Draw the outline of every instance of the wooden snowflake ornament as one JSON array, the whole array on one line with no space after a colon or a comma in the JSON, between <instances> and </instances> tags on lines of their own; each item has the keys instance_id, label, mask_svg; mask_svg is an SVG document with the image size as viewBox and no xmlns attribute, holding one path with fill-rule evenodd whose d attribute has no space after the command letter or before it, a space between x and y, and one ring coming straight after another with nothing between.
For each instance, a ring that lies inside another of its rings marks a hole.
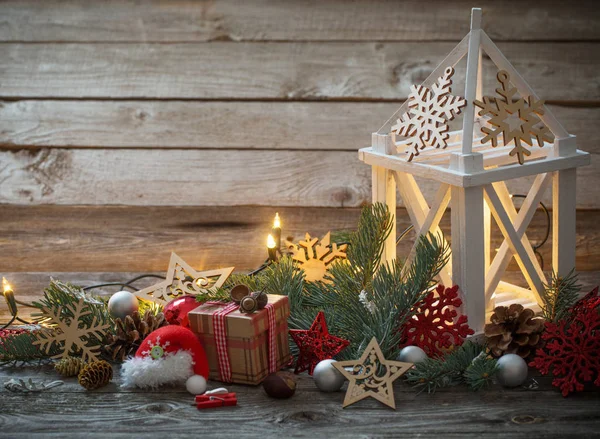
<instances>
[{"instance_id":1,"label":"wooden snowflake ornament","mask_svg":"<svg viewBox=\"0 0 600 439\"><path fill-rule=\"evenodd\" d=\"M445 149L447 145L449 127L448 122L453 120L461 111L466 104L465 99L451 94L452 77L454 73L453 67L447 67L444 73L430 89L421 85L411 86L411 93L409 97L409 110L401 116L391 130L398 135L410 138L406 151L409 155L408 161L419 155L419 151L428 146Z\"/></svg>"},{"instance_id":2,"label":"wooden snowflake ornament","mask_svg":"<svg viewBox=\"0 0 600 439\"><path fill-rule=\"evenodd\" d=\"M191 295L208 294L212 290L222 286L233 271L234 267L225 268L205 271L196 271L175 253L172 253L168 270L166 280L136 292L136 296L141 300L149 301L163 305L175 298L185 295Z\"/></svg>"},{"instance_id":3,"label":"wooden snowflake ornament","mask_svg":"<svg viewBox=\"0 0 600 439\"><path fill-rule=\"evenodd\" d=\"M395 402L393 390L393 382L409 370L414 364L396 361L386 360L375 337L372 339L364 351L360 359L356 360L340 361L333 363L333 366L349 380L349 383L342 407L346 407L359 401L366 398L371 397L392 408L395 409ZM347 371L346 367L353 368Z\"/></svg>"},{"instance_id":4,"label":"wooden snowflake ornament","mask_svg":"<svg viewBox=\"0 0 600 439\"><path fill-rule=\"evenodd\" d=\"M346 254L347 244L343 244L339 246L335 243L331 243L329 231L319 242L319 238L312 238L309 233L306 233L304 241L299 241L298 245L287 241L287 247L292 253L293 260L298 262L300 267L304 270L306 281L323 281L328 268L332 264L335 259L346 259Z\"/></svg>"},{"instance_id":5,"label":"wooden snowflake ornament","mask_svg":"<svg viewBox=\"0 0 600 439\"><path fill-rule=\"evenodd\" d=\"M482 116L491 116L488 122L493 128L482 126L481 131L486 135L481 139L481 144L491 141L493 147L498 146L498 139L501 134L504 147L514 142L514 147L508 155L512 156L516 155L521 166L524 162L524 156L528 156L532 153L522 145L524 143L533 147L533 137L537 142L538 146L543 147L545 141L554 142L554 136L537 115L544 115L544 100L537 100L532 96L527 96L527 101L522 98L514 100L518 90L510 85L510 75L504 69L496 75L501 87L495 90L500 97L493 100L486 96L483 97L483 102L475 99L474 104L482 109L478 114Z\"/></svg>"},{"instance_id":6,"label":"wooden snowflake ornament","mask_svg":"<svg viewBox=\"0 0 600 439\"><path fill-rule=\"evenodd\" d=\"M56 347L59 353L51 358L67 358L71 356L80 356L84 362L98 361L99 349L98 340L103 340L110 325L99 321L95 315L90 324L86 324L84 317L92 314L91 305L82 298L71 306L67 305L58 307L54 309L42 308L43 316L50 319L50 324L56 328L48 331L40 331L37 335L37 340L32 343L39 346L41 351L49 353Z\"/></svg>"}]
</instances>

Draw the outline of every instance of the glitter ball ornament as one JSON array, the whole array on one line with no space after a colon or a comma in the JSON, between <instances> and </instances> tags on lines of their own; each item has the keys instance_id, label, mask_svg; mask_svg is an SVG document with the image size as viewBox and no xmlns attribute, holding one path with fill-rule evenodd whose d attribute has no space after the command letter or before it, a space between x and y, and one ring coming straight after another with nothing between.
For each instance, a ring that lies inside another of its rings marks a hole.
<instances>
[{"instance_id":1,"label":"glitter ball ornament","mask_svg":"<svg viewBox=\"0 0 600 439\"><path fill-rule=\"evenodd\" d=\"M196 300L195 296L189 295L173 299L166 304L163 310L164 317L170 325L178 325L190 329L188 317L188 313L196 308L200 305Z\"/></svg>"},{"instance_id":2,"label":"glitter ball ornament","mask_svg":"<svg viewBox=\"0 0 600 439\"><path fill-rule=\"evenodd\" d=\"M332 364L337 362L332 359L327 359L319 362L315 367L313 372L313 376L315 384L320 391L327 392L335 392L340 390L345 381L344 377Z\"/></svg>"},{"instance_id":3,"label":"glitter ball ornament","mask_svg":"<svg viewBox=\"0 0 600 439\"><path fill-rule=\"evenodd\" d=\"M423 361L427 359L428 357L425 351L419 347L410 345L410 346L403 347L398 356L397 361L403 362L414 363L418 363Z\"/></svg>"},{"instance_id":4,"label":"glitter ball ornament","mask_svg":"<svg viewBox=\"0 0 600 439\"><path fill-rule=\"evenodd\" d=\"M528 372L528 366L524 359L518 355L514 354L506 354L497 360L498 371L496 376L498 381L502 386L509 387L515 387L524 383L527 378Z\"/></svg>"},{"instance_id":5,"label":"glitter ball ornament","mask_svg":"<svg viewBox=\"0 0 600 439\"><path fill-rule=\"evenodd\" d=\"M130 292L126 291L119 291L111 296L108 302L108 310L112 317L116 318L125 319L126 316L130 315L139 308L139 304L138 300L135 295Z\"/></svg>"}]
</instances>

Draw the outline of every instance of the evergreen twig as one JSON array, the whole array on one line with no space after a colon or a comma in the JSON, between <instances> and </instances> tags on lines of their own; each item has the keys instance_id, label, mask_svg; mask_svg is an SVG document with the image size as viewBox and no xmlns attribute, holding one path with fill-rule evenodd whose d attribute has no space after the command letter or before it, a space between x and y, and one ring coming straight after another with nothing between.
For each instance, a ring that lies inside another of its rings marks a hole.
<instances>
[{"instance_id":1,"label":"evergreen twig","mask_svg":"<svg viewBox=\"0 0 600 439\"><path fill-rule=\"evenodd\" d=\"M484 347L468 341L443 357L435 359L429 358L422 362L418 363L407 374L407 381L417 387L432 393L439 388L464 384L468 385L473 390L478 390L490 384L497 371L496 360L487 356Z\"/></svg>"},{"instance_id":2,"label":"evergreen twig","mask_svg":"<svg viewBox=\"0 0 600 439\"><path fill-rule=\"evenodd\" d=\"M577 283L578 279L577 275L573 269L567 276L563 277L558 276L553 270L550 283L544 285L544 290L541 295L543 303L542 308L542 314L546 321L555 323L570 315L570 309L576 302L581 289L581 285Z\"/></svg>"}]
</instances>

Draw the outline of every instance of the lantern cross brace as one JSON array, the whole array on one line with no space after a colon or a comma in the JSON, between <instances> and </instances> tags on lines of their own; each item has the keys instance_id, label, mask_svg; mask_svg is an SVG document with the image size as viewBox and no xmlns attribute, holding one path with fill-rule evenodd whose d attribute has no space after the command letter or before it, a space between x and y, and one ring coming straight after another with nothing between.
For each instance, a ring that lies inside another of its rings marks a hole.
<instances>
[{"instance_id":1,"label":"lantern cross brace","mask_svg":"<svg viewBox=\"0 0 600 439\"><path fill-rule=\"evenodd\" d=\"M450 186L442 182L435 196L434 201L430 208L413 176L409 174L401 172L394 172L394 177L396 180L398 189L411 219L414 228L418 236L425 236L431 231L436 235L443 236L439 224L442 216L450 201ZM448 285L452 285L451 275L452 271L450 259L444 268L440 271L439 276L443 284ZM417 236L405 265L406 268L411 265L410 263L414 257L419 240ZM443 241L447 245L446 239L442 237Z\"/></svg>"},{"instance_id":2,"label":"lantern cross brace","mask_svg":"<svg viewBox=\"0 0 600 439\"><path fill-rule=\"evenodd\" d=\"M486 288L486 297L490 297L499 282L507 264L506 259L510 260L511 253L515 258L531 289L532 294L538 303L542 303L541 296L546 280L529 241L525 234L525 230L537 208L537 204L531 201L541 196L546 185L546 174L541 174L536 181L540 183L530 193L526 199L526 203L517 214L505 184L495 184L499 191L492 184L484 185L484 193L485 199L505 239L502 245L509 248L503 250L502 254L495 255L500 259L497 264L493 263L486 277L490 279Z\"/></svg>"}]
</instances>

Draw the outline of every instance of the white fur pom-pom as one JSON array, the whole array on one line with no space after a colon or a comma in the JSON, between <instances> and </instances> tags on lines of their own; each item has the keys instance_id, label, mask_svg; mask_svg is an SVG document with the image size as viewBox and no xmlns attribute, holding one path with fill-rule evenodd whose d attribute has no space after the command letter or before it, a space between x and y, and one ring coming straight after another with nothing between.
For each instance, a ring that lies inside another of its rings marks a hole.
<instances>
[{"instance_id":1,"label":"white fur pom-pom","mask_svg":"<svg viewBox=\"0 0 600 439\"><path fill-rule=\"evenodd\" d=\"M206 392L207 386L207 381L203 376L199 375L193 375L187 379L186 383L186 387L187 391L193 395L200 395Z\"/></svg>"}]
</instances>

